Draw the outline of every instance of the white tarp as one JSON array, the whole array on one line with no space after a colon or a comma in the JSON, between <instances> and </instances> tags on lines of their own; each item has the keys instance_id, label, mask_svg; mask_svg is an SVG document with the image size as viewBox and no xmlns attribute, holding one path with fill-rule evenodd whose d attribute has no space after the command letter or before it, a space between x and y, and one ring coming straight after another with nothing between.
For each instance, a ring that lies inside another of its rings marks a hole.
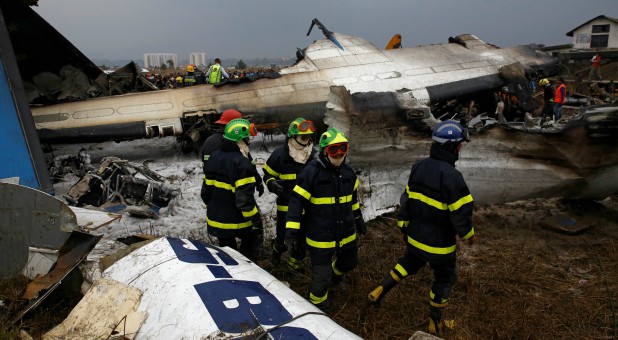
<instances>
[{"instance_id":1,"label":"white tarp","mask_svg":"<svg viewBox=\"0 0 618 340\"><path fill-rule=\"evenodd\" d=\"M257 328L269 329L280 326L270 331L270 339L359 339L356 335L343 328L281 282L237 252L226 247L221 248L191 240L172 238L161 238L146 245L118 261L103 273L104 277L119 281L139 289L143 294L138 310L147 312L148 316L135 339L172 339L231 338L250 333Z\"/></svg>"}]
</instances>

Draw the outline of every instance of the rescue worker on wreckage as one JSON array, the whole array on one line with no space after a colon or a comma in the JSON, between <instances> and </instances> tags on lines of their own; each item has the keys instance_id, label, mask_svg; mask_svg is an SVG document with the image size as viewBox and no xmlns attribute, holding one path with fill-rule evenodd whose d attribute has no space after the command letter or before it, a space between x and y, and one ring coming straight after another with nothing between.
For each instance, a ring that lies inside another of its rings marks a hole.
<instances>
[{"instance_id":1,"label":"rescue worker on wreckage","mask_svg":"<svg viewBox=\"0 0 618 340\"><path fill-rule=\"evenodd\" d=\"M351 271L357 266L358 256L358 234L365 234L366 229L358 201L357 192L359 182L352 168L345 161L350 145L344 134L334 128L329 128L319 139L320 154L307 165L297 177L290 199L286 227L285 244L292 253L302 244L306 243L312 265L312 279L309 292L309 301L322 310L327 310L328 285L340 283L345 273Z\"/></svg>"},{"instance_id":2,"label":"rescue worker on wreckage","mask_svg":"<svg viewBox=\"0 0 618 340\"><path fill-rule=\"evenodd\" d=\"M430 157L415 163L412 168L406 188L402 195L397 225L401 230L407 250L404 256L400 258L394 268L382 280L378 287L369 293L368 298L370 304L378 304L393 287L407 276L414 275L428 263L434 274L434 281L429 293L430 301L430 317L428 329L429 333L439 335L443 328L442 313L448 303L451 290L457 278L456 267L456 236L473 243L474 229L472 225L473 200L462 175L454 166L463 142L470 140L466 129L455 121L448 120L438 124L433 130L432 137L434 141L430 150Z\"/></svg>"},{"instance_id":3,"label":"rescue worker on wreckage","mask_svg":"<svg viewBox=\"0 0 618 340\"><path fill-rule=\"evenodd\" d=\"M547 116L553 122L555 121L554 116L553 106L554 102L554 91L550 79L544 78L539 81L539 85L543 87L544 91L543 97L544 101L543 107L541 113L541 117L540 124L542 125L545 120Z\"/></svg>"},{"instance_id":4,"label":"rescue worker on wreckage","mask_svg":"<svg viewBox=\"0 0 618 340\"><path fill-rule=\"evenodd\" d=\"M264 180L268 189L277 195L277 213L276 236L272 244L272 252L271 261L275 266L279 264L281 256L287 249L284 243L286 226L286 220L289 200L296 181L297 176L315 156L316 151L313 146L314 144L311 138L315 131L315 127L312 121L297 117L289 126L286 143L274 150L264 166ZM305 256L305 250L304 242L298 242L295 249L290 249L288 260L288 268L299 273L304 273L302 262Z\"/></svg>"},{"instance_id":5,"label":"rescue worker on wreckage","mask_svg":"<svg viewBox=\"0 0 618 340\"><path fill-rule=\"evenodd\" d=\"M249 136L257 136L257 131L252 123L244 119L233 119L225 127L221 147L210 156L205 168L204 179L206 186L203 198L207 206L207 217L208 233L217 238L220 246L227 246L233 249L237 249L236 237L241 240L240 253L255 262L258 239L262 232L262 220L254 195L259 174L249 158Z\"/></svg>"}]
</instances>

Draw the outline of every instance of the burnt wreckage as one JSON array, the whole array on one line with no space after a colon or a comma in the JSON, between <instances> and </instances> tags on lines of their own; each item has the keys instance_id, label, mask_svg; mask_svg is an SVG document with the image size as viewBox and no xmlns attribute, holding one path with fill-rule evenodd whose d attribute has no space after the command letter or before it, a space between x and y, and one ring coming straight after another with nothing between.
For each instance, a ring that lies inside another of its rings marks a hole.
<instances>
[{"instance_id":1,"label":"burnt wreckage","mask_svg":"<svg viewBox=\"0 0 618 340\"><path fill-rule=\"evenodd\" d=\"M314 120L322 130L327 125L336 126L349 135L351 142L350 159L361 172L363 202L378 212L396 205L411 163L427 155L431 127L444 118L459 120L471 127L472 141L462 151L458 167L464 173L476 200L483 202L501 202L536 197L600 198L618 192L617 107L585 108L571 119L546 129L524 125L524 115L539 106L532 97L527 76L554 76L558 70L558 60L541 51L535 44L500 49L469 34L448 38L449 43L384 50L359 37L331 32L314 18L311 28L316 24L326 36L297 51L297 63L265 78L254 78L249 81L223 83L217 86L206 85L105 97L107 90L92 91L100 97L33 107L32 112L41 140L45 142L114 140L161 136L178 136L187 144L197 144L209 134L212 124L225 109L234 108L259 125L273 129L284 129L291 120L299 116ZM90 75L90 85L97 87L96 79L101 75Z\"/></svg>"}]
</instances>

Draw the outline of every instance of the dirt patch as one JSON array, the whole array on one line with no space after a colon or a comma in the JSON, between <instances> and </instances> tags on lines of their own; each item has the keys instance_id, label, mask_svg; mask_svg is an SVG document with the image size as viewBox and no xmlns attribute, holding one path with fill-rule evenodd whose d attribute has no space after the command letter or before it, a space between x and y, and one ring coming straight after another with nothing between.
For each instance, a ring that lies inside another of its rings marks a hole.
<instances>
[{"instance_id":1,"label":"dirt patch","mask_svg":"<svg viewBox=\"0 0 618 340\"><path fill-rule=\"evenodd\" d=\"M618 218L618 196L599 203L589 204L566 203L557 199L537 199L505 204L477 205L474 220L477 239L473 246L460 242L458 249L458 279L443 317L447 320L454 320L454 328L446 330L445 339L527 338L554 339L616 338L616 308L618 293ZM368 306L366 302L368 293L394 265L406 250L392 216L385 216L368 223L368 233L360 242L360 266L346 277L346 289L334 289L329 292L330 314L333 319L348 329L366 339L408 339L416 330L426 330L429 305L428 295L433 278L429 267L422 269L416 277L410 277L393 289L384 299L378 308ZM567 213L575 219L593 223L593 227L578 236L564 235L542 228L540 220L560 212ZM294 276L277 270L272 273L283 280L287 280L298 294L306 296L310 280L309 276Z\"/></svg>"}]
</instances>

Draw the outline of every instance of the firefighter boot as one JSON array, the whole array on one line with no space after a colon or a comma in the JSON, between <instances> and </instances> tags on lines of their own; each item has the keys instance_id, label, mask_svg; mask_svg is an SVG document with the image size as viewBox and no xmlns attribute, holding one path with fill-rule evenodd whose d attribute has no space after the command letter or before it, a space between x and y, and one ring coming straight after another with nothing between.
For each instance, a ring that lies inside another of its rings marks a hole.
<instances>
[{"instance_id":1,"label":"firefighter boot","mask_svg":"<svg viewBox=\"0 0 618 340\"><path fill-rule=\"evenodd\" d=\"M443 329L444 323L442 319L442 313L445 307L440 307L430 306L430 316L428 328L428 333L437 336L441 336Z\"/></svg>"},{"instance_id":2,"label":"firefighter boot","mask_svg":"<svg viewBox=\"0 0 618 340\"><path fill-rule=\"evenodd\" d=\"M276 241L273 241L272 246L271 263L275 266L279 265L281 261L281 256L284 251L285 251L285 246L281 247L282 246L278 245ZM283 248L284 248L284 249L280 249Z\"/></svg>"},{"instance_id":3,"label":"firefighter boot","mask_svg":"<svg viewBox=\"0 0 618 340\"><path fill-rule=\"evenodd\" d=\"M368 298L368 302L375 305L379 304L383 297L397 284L399 280L392 271L388 275L384 277L379 286L375 288L372 292L369 293Z\"/></svg>"}]
</instances>

